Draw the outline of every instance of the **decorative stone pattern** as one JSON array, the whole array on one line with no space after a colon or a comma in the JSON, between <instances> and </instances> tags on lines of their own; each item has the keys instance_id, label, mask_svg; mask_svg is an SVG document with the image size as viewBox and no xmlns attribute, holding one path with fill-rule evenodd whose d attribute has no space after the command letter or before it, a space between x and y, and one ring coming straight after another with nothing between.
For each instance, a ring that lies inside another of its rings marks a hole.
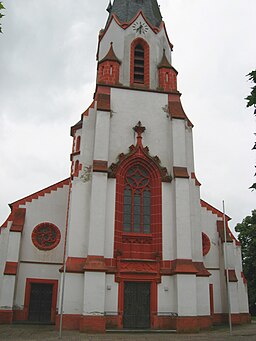
<instances>
[{"instance_id":1,"label":"decorative stone pattern","mask_svg":"<svg viewBox=\"0 0 256 341\"><path fill-rule=\"evenodd\" d=\"M40 250L46 251L54 249L59 243L61 238L61 234L60 231L57 226L53 224L48 222L44 222L37 225L34 229L31 236L33 244Z\"/></svg>"}]
</instances>

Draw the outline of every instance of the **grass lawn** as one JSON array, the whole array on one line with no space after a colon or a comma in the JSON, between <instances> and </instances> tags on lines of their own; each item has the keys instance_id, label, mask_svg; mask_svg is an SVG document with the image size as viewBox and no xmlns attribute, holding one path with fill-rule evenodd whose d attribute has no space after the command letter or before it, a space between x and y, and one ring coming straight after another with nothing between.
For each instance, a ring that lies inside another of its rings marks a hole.
<instances>
[{"instance_id":1,"label":"grass lawn","mask_svg":"<svg viewBox=\"0 0 256 341\"><path fill-rule=\"evenodd\" d=\"M252 316L252 320L255 321L256 321L256 316Z\"/></svg>"}]
</instances>

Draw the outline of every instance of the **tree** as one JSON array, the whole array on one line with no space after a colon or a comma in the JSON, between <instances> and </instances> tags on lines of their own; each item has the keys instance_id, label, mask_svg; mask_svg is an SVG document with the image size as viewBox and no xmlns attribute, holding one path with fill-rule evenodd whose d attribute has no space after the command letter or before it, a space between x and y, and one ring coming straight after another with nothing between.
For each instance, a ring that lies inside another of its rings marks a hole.
<instances>
[{"instance_id":1,"label":"tree","mask_svg":"<svg viewBox=\"0 0 256 341\"><path fill-rule=\"evenodd\" d=\"M256 117L256 70L255 70L251 72L247 75L250 78L248 79L254 83L254 85L251 89L251 92L249 96L247 96L246 100L248 101L247 103L247 107L249 107L254 106L255 110L254 109L254 114ZM256 183L254 183L249 189L256 190ZM251 149L256 150L256 141L255 144L253 148ZM253 175L256 176L256 173ZM256 166L255 167L256 169Z\"/></svg>"},{"instance_id":2,"label":"tree","mask_svg":"<svg viewBox=\"0 0 256 341\"><path fill-rule=\"evenodd\" d=\"M2 10L5 9L5 8L2 3L1 1L0 3L0 19L5 15L1 13ZM0 33L2 33L1 21L0 24Z\"/></svg>"},{"instance_id":3,"label":"tree","mask_svg":"<svg viewBox=\"0 0 256 341\"><path fill-rule=\"evenodd\" d=\"M241 246L243 263L243 271L248 283L248 287L249 305L251 315L256 315L256 209L252 211L252 216L248 216L243 219L242 223L236 225L235 229L239 234L239 241L241 242Z\"/></svg>"}]
</instances>

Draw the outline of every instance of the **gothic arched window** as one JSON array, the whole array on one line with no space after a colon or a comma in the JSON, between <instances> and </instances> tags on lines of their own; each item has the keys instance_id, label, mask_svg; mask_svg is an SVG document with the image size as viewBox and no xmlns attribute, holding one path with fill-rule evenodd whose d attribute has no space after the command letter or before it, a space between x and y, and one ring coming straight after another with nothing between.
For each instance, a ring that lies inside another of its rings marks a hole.
<instances>
[{"instance_id":1,"label":"gothic arched window","mask_svg":"<svg viewBox=\"0 0 256 341\"><path fill-rule=\"evenodd\" d=\"M131 47L131 53L130 57L131 62L130 69L130 79L131 85L142 85L148 87L149 87L150 83L150 70L149 59L150 51L148 43L143 39L141 38L137 38L132 42Z\"/></svg>"},{"instance_id":2,"label":"gothic arched window","mask_svg":"<svg viewBox=\"0 0 256 341\"><path fill-rule=\"evenodd\" d=\"M128 169L125 176L124 191L123 221L123 232L146 233L151 233L151 185L150 176L147 170L140 165L135 165Z\"/></svg>"},{"instance_id":3,"label":"gothic arched window","mask_svg":"<svg viewBox=\"0 0 256 341\"><path fill-rule=\"evenodd\" d=\"M144 84L144 66L145 62L144 57L144 47L140 43L136 45L134 51L134 82Z\"/></svg>"}]
</instances>

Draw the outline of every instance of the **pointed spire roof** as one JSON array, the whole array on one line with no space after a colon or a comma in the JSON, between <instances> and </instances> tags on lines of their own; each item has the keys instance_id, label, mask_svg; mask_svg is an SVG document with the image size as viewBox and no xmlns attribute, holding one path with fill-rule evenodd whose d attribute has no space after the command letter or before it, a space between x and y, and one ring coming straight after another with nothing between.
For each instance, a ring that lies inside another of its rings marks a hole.
<instances>
[{"instance_id":1,"label":"pointed spire roof","mask_svg":"<svg viewBox=\"0 0 256 341\"><path fill-rule=\"evenodd\" d=\"M157 0L115 0L112 6L111 1L107 9L110 15L108 21L113 13L117 16L121 23L125 23L130 21L131 19L135 17L137 13L141 10L151 25L159 27L162 21L162 17Z\"/></svg>"},{"instance_id":2,"label":"pointed spire roof","mask_svg":"<svg viewBox=\"0 0 256 341\"><path fill-rule=\"evenodd\" d=\"M100 61L99 60L99 64L105 61L114 61L119 63L120 65L121 63L121 62L117 57L114 51L113 46L113 42L110 43L110 48L106 56Z\"/></svg>"}]
</instances>

